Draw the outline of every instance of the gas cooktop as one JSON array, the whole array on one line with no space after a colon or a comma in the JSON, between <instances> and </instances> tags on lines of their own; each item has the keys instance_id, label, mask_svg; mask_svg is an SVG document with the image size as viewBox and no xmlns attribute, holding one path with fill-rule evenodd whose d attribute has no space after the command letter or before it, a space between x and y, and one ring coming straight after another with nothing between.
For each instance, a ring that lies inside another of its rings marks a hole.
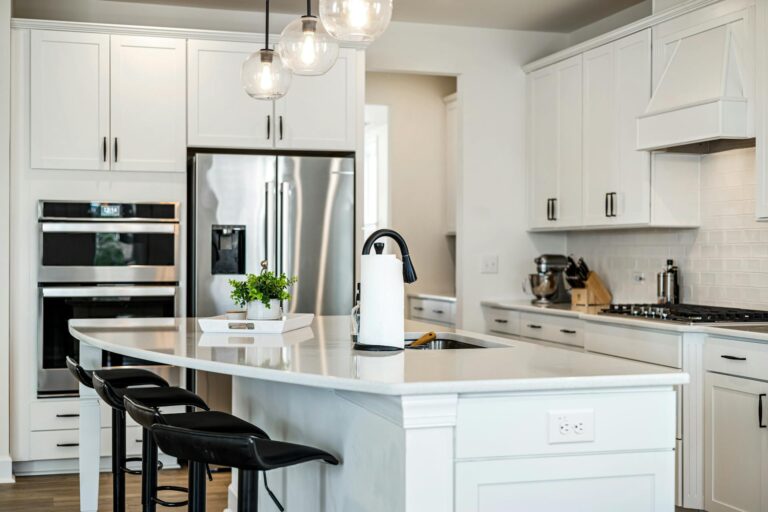
<instances>
[{"instance_id":1,"label":"gas cooktop","mask_svg":"<svg viewBox=\"0 0 768 512\"><path fill-rule=\"evenodd\" d=\"M683 304L613 304L609 308L602 310L600 314L618 316L623 316L653 320L673 322L688 324L719 323L768 322L768 311L764 311L710 306Z\"/></svg>"}]
</instances>

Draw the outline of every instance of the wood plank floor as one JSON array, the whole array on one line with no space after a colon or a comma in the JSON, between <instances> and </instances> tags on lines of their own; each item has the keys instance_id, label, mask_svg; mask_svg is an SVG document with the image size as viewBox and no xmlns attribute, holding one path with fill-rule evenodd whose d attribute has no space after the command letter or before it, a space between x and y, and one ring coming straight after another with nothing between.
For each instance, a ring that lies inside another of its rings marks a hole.
<instances>
[{"instance_id":1,"label":"wood plank floor","mask_svg":"<svg viewBox=\"0 0 768 512\"><path fill-rule=\"evenodd\" d=\"M79 512L79 481L77 475L53 475L45 476L17 477L16 484L0 485L0 512L27 512L34 511ZM214 480L207 483L207 510L217 512L224 510L227 505L227 488L230 482L230 472L214 473ZM126 512L140 512L140 476L126 475ZM111 494L111 473L102 473L100 480L100 494L99 511L112 511ZM160 485L174 485L186 487L186 469L166 470L160 472ZM161 493L162 498L175 501L185 498L180 493ZM169 509L158 507L158 510L186 510L185 507Z\"/></svg>"}]
</instances>

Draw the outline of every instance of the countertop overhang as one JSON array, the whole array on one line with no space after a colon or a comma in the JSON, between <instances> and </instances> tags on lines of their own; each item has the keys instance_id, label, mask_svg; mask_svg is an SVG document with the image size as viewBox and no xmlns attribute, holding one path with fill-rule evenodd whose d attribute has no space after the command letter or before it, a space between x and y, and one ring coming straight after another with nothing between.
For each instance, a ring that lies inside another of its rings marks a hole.
<instances>
[{"instance_id":1,"label":"countertop overhang","mask_svg":"<svg viewBox=\"0 0 768 512\"><path fill-rule=\"evenodd\" d=\"M372 353L355 351L350 340L349 318L345 316L317 317L309 328L280 335L243 335L202 333L195 318L70 320L70 333L80 341L103 350L159 363L234 376L339 390L389 395L406 395L571 390L684 385L689 379L688 375L675 369L599 355L542 346L538 344L457 330L455 333L504 347L460 350L409 350L393 353ZM406 332L424 332L429 330L454 331L418 322L406 321Z\"/></svg>"}]
</instances>

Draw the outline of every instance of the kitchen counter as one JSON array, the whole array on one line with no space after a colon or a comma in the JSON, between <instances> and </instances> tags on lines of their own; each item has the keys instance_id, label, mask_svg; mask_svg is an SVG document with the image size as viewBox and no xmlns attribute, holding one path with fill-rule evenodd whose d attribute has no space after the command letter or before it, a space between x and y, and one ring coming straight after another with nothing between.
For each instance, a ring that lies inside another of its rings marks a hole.
<instances>
[{"instance_id":1,"label":"kitchen counter","mask_svg":"<svg viewBox=\"0 0 768 512\"><path fill-rule=\"evenodd\" d=\"M349 337L349 317L318 317L309 328L280 335L207 334L200 332L194 319L72 320L69 331L80 341L80 363L89 370L100 365L102 349L155 362L233 375L233 414L259 425L276 439L318 446L340 456L343 462L338 468L313 463L273 473L269 485L295 510L403 511L408 512L469 510L491 484L499 492L490 498L489 509L497 509L515 498L523 509L560 510L564 487L576 485L596 490L611 478L612 492L583 492L580 506L586 510L619 510L642 503L645 510L671 510L674 504L675 386L688 382L688 374L672 369L604 356L546 347L523 341L461 331L452 334L489 348L456 350L411 350L381 354L354 351ZM98 497L98 479L100 418L98 400L93 390L80 386L80 453L82 510L94 510ZM417 334L429 330L452 331L432 325L406 321L406 330ZM236 504L236 486L229 486L230 509Z\"/></svg>"},{"instance_id":2,"label":"kitchen counter","mask_svg":"<svg viewBox=\"0 0 768 512\"><path fill-rule=\"evenodd\" d=\"M535 305L529 300L515 300L495 299L480 302L483 306L492 308L569 317L589 321L655 330L688 333L701 333L742 339L746 341L761 342L768 342L768 324L750 324L746 323L734 324L723 323L718 325L688 324L669 322L626 316L600 315L601 306L590 307L576 306L569 304Z\"/></svg>"},{"instance_id":3,"label":"kitchen counter","mask_svg":"<svg viewBox=\"0 0 768 512\"><path fill-rule=\"evenodd\" d=\"M412 298L429 300L433 300L443 302L448 302L455 303L457 299L453 296L437 294L423 293L407 293L408 297Z\"/></svg>"}]
</instances>

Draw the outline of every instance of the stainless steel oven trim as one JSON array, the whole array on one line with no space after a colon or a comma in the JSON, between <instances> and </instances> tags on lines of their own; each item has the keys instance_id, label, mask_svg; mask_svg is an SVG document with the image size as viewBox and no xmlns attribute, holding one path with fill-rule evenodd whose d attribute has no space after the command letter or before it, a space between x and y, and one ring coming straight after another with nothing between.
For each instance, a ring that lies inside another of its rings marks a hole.
<instances>
[{"instance_id":1,"label":"stainless steel oven trim","mask_svg":"<svg viewBox=\"0 0 768 512\"><path fill-rule=\"evenodd\" d=\"M97 289L100 297L126 297L130 296L161 297L174 296L174 318L180 314L182 305L182 296L180 286L168 286L158 287L138 285L134 287L130 286L68 287L40 287L38 295L37 350L37 395L55 393L56 397L67 396L78 396L77 392L64 394L56 393L55 388L71 382L73 378L67 369L43 369L43 328L44 308L43 301L44 297L74 297L81 296L64 291L60 296L57 291L80 289L93 291ZM161 366L150 366L152 370L165 375L169 367ZM138 291L129 294L124 291L134 288ZM160 293L144 293L149 290L155 290ZM86 294L83 296L97 296L92 294ZM173 317L168 319L174 321ZM168 294L169 289L172 293Z\"/></svg>"},{"instance_id":2,"label":"stainless steel oven trim","mask_svg":"<svg viewBox=\"0 0 768 512\"><path fill-rule=\"evenodd\" d=\"M75 222L44 222L40 224L42 233L153 233L170 234L175 233L178 229L177 225L165 223L133 223L113 222L109 223Z\"/></svg>"},{"instance_id":3,"label":"stainless steel oven trim","mask_svg":"<svg viewBox=\"0 0 768 512\"><path fill-rule=\"evenodd\" d=\"M166 297L178 295L178 287L170 286L92 286L86 287L45 287L41 289L42 297L49 297L65 298L69 297Z\"/></svg>"},{"instance_id":4,"label":"stainless steel oven trim","mask_svg":"<svg viewBox=\"0 0 768 512\"><path fill-rule=\"evenodd\" d=\"M168 229L161 233L172 233L174 237L174 257L175 265L163 266L146 266L136 265L120 267L100 266L44 266L42 250L39 251L38 272L38 282L47 283L69 282L74 283L90 283L97 282L104 283L127 282L131 283L150 282L176 282L180 281L181 253L180 224L155 224L150 227ZM88 223L82 223L91 229L82 232L116 232L111 226L116 225L135 227L143 227L147 225L117 223L96 226ZM39 232L38 247L43 248L43 233L47 226L71 226L76 224L62 224L41 223ZM97 227L104 228L104 231L92 229ZM126 232L148 232L146 231L122 231ZM55 232L69 232L65 230Z\"/></svg>"},{"instance_id":5,"label":"stainless steel oven trim","mask_svg":"<svg viewBox=\"0 0 768 512\"><path fill-rule=\"evenodd\" d=\"M138 204L145 205L149 204L166 205L172 205L174 208L174 218L170 219L145 218L141 217L117 218L103 217L105 218L80 218L76 219L65 217L43 217L43 207L44 203L71 203L74 201L52 200L38 200L38 220L43 221L61 221L70 222L75 221L100 223L107 222L127 222L176 223L180 222L180 203L176 202L157 202L135 201L118 201L114 202L108 201L81 201L91 203L107 203Z\"/></svg>"}]
</instances>

